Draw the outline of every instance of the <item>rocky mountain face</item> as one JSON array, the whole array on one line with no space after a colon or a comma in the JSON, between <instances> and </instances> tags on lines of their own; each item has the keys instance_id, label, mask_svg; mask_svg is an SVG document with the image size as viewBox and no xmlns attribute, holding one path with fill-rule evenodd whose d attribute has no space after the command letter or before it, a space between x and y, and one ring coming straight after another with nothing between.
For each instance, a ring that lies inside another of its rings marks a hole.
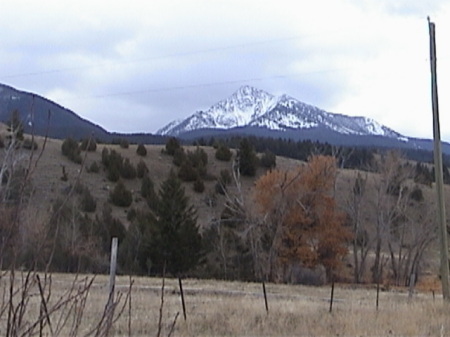
<instances>
[{"instance_id":1,"label":"rocky mountain face","mask_svg":"<svg viewBox=\"0 0 450 337\"><path fill-rule=\"evenodd\" d=\"M362 117L352 117L344 115L330 113L318 108L304 103L294 98L284 95L277 97L266 92L249 86L243 86L228 98L219 102L206 111L199 111L181 121L174 121L158 131L156 134L174 136L178 136L198 130L205 129L210 129L224 130L238 128L260 128L279 131L308 130L318 129L332 131L341 135L380 136L406 141L407 138L370 118Z\"/></svg>"}]
</instances>

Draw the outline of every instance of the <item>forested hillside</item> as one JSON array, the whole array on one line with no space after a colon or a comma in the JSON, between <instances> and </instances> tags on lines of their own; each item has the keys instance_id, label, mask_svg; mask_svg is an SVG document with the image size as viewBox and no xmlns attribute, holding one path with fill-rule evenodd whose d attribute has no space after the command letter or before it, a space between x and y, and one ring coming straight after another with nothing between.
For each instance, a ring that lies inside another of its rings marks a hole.
<instances>
[{"instance_id":1,"label":"forested hillside","mask_svg":"<svg viewBox=\"0 0 450 337\"><path fill-rule=\"evenodd\" d=\"M124 138L115 144L101 144L92 139L66 139L62 141L29 136L13 125L10 129L3 128L0 144L2 148L1 167L1 248L4 267L10 264L70 272L106 272L111 238L119 237L119 269L121 273L157 275L165 271L170 274L233 279L320 284L335 278L347 282L375 282L381 279L396 285L407 285L412 274L419 276L435 270L432 245L435 239L434 193L431 187L432 167L428 164L412 162L399 152L340 148L311 142L287 143L301 155L301 161L275 155L269 147L284 141L265 142L254 138L229 141L213 140L211 146L201 141L195 146L185 146L173 137L163 146L131 144ZM359 163L358 170L349 168L352 162Z\"/></svg>"}]
</instances>

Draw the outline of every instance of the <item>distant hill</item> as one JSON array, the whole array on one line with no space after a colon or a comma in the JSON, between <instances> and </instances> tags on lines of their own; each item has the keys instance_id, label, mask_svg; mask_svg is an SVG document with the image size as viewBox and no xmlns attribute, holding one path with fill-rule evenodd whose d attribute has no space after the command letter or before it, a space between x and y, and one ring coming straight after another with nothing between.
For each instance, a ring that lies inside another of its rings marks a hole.
<instances>
[{"instance_id":1,"label":"distant hill","mask_svg":"<svg viewBox=\"0 0 450 337\"><path fill-rule=\"evenodd\" d=\"M100 126L82 118L72 111L52 101L38 95L32 93L21 91L6 85L0 83L0 122L6 123L11 117L12 111L17 110L23 123L26 133L33 133L37 135L43 136L47 135L51 138L62 139L69 137L77 139L88 137L91 135L100 140L106 142L110 142L116 138L126 138L131 142L151 144L161 144L165 142L165 137L142 133L136 134L129 134L113 133L109 132Z\"/></svg>"}]
</instances>

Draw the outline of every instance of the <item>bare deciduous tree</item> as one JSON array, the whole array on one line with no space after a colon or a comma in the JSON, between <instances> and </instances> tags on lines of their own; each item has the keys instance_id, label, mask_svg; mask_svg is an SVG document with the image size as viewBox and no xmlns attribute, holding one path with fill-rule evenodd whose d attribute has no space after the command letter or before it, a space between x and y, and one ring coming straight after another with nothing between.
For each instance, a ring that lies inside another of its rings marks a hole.
<instances>
[{"instance_id":1,"label":"bare deciduous tree","mask_svg":"<svg viewBox=\"0 0 450 337\"><path fill-rule=\"evenodd\" d=\"M368 222L364 220L363 214L365 210L364 207L364 202L367 198L367 186L368 174L364 173L358 172L355 178L353 185L345 199L344 203L344 207L352 227L353 237L352 241L353 261L354 266L353 273L354 282L359 283L363 281L366 268L366 263L368 254L372 247L373 241L369 234Z\"/></svg>"},{"instance_id":2,"label":"bare deciduous tree","mask_svg":"<svg viewBox=\"0 0 450 337\"><path fill-rule=\"evenodd\" d=\"M377 281L379 277L382 250L384 249L388 251L393 282L397 285L404 285L408 283L411 275L417 273L422 258L426 249L436 236L433 227L433 209L424 201L415 199L412 194L415 188L412 183L413 173L413 167L409 165L399 152L389 151L377 161L376 170L379 174L375 183L375 196L374 205L376 213L375 244L375 260L372 271L373 281Z\"/></svg>"}]
</instances>

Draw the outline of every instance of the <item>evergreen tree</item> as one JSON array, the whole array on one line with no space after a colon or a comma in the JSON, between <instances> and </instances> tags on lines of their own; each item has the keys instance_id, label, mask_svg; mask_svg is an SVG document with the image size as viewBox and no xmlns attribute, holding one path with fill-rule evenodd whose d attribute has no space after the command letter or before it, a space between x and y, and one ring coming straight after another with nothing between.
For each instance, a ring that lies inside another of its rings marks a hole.
<instances>
[{"instance_id":1,"label":"evergreen tree","mask_svg":"<svg viewBox=\"0 0 450 337\"><path fill-rule=\"evenodd\" d=\"M196 212L192 205L189 205L188 197L185 195L185 191L175 173L171 171L168 178L162 184L159 193L159 202L157 210L157 217L155 235L152 236L151 263L152 272L161 273L165 265L167 271L174 275L179 275L189 270L197 265L201 256L202 246L202 240L198 230Z\"/></svg>"},{"instance_id":2,"label":"evergreen tree","mask_svg":"<svg viewBox=\"0 0 450 337\"><path fill-rule=\"evenodd\" d=\"M255 152L253 147L248 139L244 138L240 143L239 152L239 169L241 174L247 176L255 176L258 163L258 159Z\"/></svg>"},{"instance_id":3,"label":"evergreen tree","mask_svg":"<svg viewBox=\"0 0 450 337\"><path fill-rule=\"evenodd\" d=\"M261 155L260 163L262 167L266 168L271 169L276 167L276 155L272 152L270 150L266 150L262 156Z\"/></svg>"},{"instance_id":4,"label":"evergreen tree","mask_svg":"<svg viewBox=\"0 0 450 337\"><path fill-rule=\"evenodd\" d=\"M157 209L158 201L158 196L155 191L154 188L154 184L151 178L147 175L145 175L142 180L141 185L141 194L143 198L147 201L147 204L151 210L155 210Z\"/></svg>"},{"instance_id":5,"label":"evergreen tree","mask_svg":"<svg viewBox=\"0 0 450 337\"><path fill-rule=\"evenodd\" d=\"M121 138L119 142L120 147L126 149L129 147L129 141L127 139L123 138Z\"/></svg>"},{"instance_id":6,"label":"evergreen tree","mask_svg":"<svg viewBox=\"0 0 450 337\"><path fill-rule=\"evenodd\" d=\"M221 161L230 161L231 157L232 157L232 153L229 147L224 144L220 144L215 153L215 158Z\"/></svg>"},{"instance_id":7,"label":"evergreen tree","mask_svg":"<svg viewBox=\"0 0 450 337\"><path fill-rule=\"evenodd\" d=\"M142 143L137 146L136 153L140 156L146 156L147 154L147 150L144 145L144 143L143 145Z\"/></svg>"},{"instance_id":8,"label":"evergreen tree","mask_svg":"<svg viewBox=\"0 0 450 337\"><path fill-rule=\"evenodd\" d=\"M88 172L91 173L98 173L100 169L100 168L97 162L95 161L94 160L88 168Z\"/></svg>"},{"instance_id":9,"label":"evergreen tree","mask_svg":"<svg viewBox=\"0 0 450 337\"><path fill-rule=\"evenodd\" d=\"M92 137L88 138L86 138L82 139L80 147L80 150L85 151L94 152L95 150L96 152L97 144L96 140Z\"/></svg>"},{"instance_id":10,"label":"evergreen tree","mask_svg":"<svg viewBox=\"0 0 450 337\"><path fill-rule=\"evenodd\" d=\"M100 216L96 216L92 229L92 236L97 238L101 246L102 252L109 253L111 249L111 242L113 237L117 237L119 242L119 247L125 238L127 233L125 226L121 222L121 221L113 216L111 206L105 203L102 208Z\"/></svg>"},{"instance_id":11,"label":"evergreen tree","mask_svg":"<svg viewBox=\"0 0 450 337\"><path fill-rule=\"evenodd\" d=\"M170 137L165 146L165 152L169 155L173 156L176 150L182 147L178 139L174 137Z\"/></svg>"},{"instance_id":12,"label":"evergreen tree","mask_svg":"<svg viewBox=\"0 0 450 337\"><path fill-rule=\"evenodd\" d=\"M97 203L95 199L88 188L84 188L79 199L81 210L84 212L95 212L97 204Z\"/></svg>"},{"instance_id":13,"label":"evergreen tree","mask_svg":"<svg viewBox=\"0 0 450 337\"><path fill-rule=\"evenodd\" d=\"M121 207L128 207L131 205L132 201L132 192L127 189L123 183L123 182L119 181L116 185L114 189L110 193L109 198L110 196L110 201L115 205Z\"/></svg>"},{"instance_id":14,"label":"evergreen tree","mask_svg":"<svg viewBox=\"0 0 450 337\"><path fill-rule=\"evenodd\" d=\"M185 162L187 157L185 151L184 153L184 149L181 147L174 150L173 157L173 161L172 161L174 165L179 167L181 166L183 162Z\"/></svg>"},{"instance_id":15,"label":"evergreen tree","mask_svg":"<svg viewBox=\"0 0 450 337\"><path fill-rule=\"evenodd\" d=\"M120 175L125 179L132 179L136 178L137 173L136 169L133 165L128 158L125 158L122 165L121 164Z\"/></svg>"},{"instance_id":16,"label":"evergreen tree","mask_svg":"<svg viewBox=\"0 0 450 337\"><path fill-rule=\"evenodd\" d=\"M154 230L154 225L156 221L154 214L151 212L137 211L132 222L128 228L125 238L121 247L121 253L118 258L122 268L127 272L142 274L148 274L150 270L151 264L150 256L152 237Z\"/></svg>"},{"instance_id":17,"label":"evergreen tree","mask_svg":"<svg viewBox=\"0 0 450 337\"><path fill-rule=\"evenodd\" d=\"M79 147L78 142L73 139L69 137L64 140L61 147L62 153L63 155L67 157L72 161L76 163L81 164L82 162L81 151Z\"/></svg>"},{"instance_id":18,"label":"evergreen tree","mask_svg":"<svg viewBox=\"0 0 450 337\"><path fill-rule=\"evenodd\" d=\"M203 193L205 189L205 186L203 180L199 177L194 181L193 188L194 186L194 191L198 193Z\"/></svg>"},{"instance_id":19,"label":"evergreen tree","mask_svg":"<svg viewBox=\"0 0 450 337\"><path fill-rule=\"evenodd\" d=\"M147 166L143 160L140 160L137 165L136 168L136 173L138 178L142 178L149 173L149 170Z\"/></svg>"}]
</instances>

